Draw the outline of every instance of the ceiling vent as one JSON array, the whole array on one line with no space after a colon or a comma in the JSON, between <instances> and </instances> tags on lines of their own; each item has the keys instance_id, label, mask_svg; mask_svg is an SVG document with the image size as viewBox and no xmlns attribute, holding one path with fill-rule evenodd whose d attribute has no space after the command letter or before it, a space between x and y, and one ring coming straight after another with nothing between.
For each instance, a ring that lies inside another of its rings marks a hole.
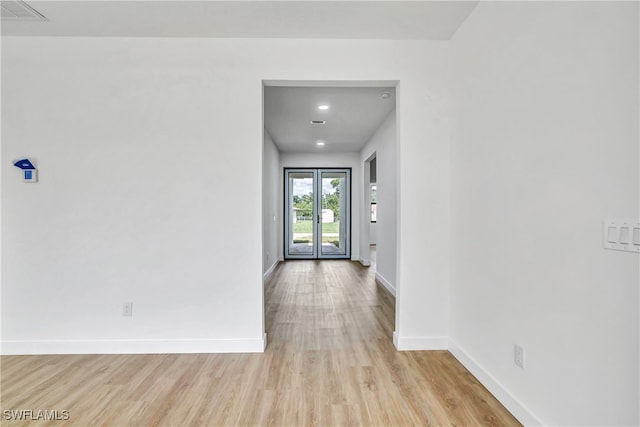
<instances>
[{"instance_id":1,"label":"ceiling vent","mask_svg":"<svg viewBox=\"0 0 640 427\"><path fill-rule=\"evenodd\" d=\"M33 21L46 20L46 18L40 13L23 1L19 0L1 0L1 19L4 21L14 21L18 20L23 21Z\"/></svg>"},{"instance_id":2,"label":"ceiling vent","mask_svg":"<svg viewBox=\"0 0 640 427\"><path fill-rule=\"evenodd\" d=\"M326 122L327 121L321 120L311 120L310 124L325 124Z\"/></svg>"}]
</instances>

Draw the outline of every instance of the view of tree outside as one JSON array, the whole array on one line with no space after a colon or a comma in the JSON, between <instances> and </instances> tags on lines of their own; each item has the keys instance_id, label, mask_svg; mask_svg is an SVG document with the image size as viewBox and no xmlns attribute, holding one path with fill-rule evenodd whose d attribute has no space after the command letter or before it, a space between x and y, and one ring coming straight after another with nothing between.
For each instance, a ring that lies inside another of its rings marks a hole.
<instances>
[{"instance_id":1,"label":"view of tree outside","mask_svg":"<svg viewBox=\"0 0 640 427\"><path fill-rule=\"evenodd\" d=\"M333 213L333 222L326 222L328 218L324 218L322 226L323 233L322 238L322 242L329 242L339 246L340 202L340 188L341 180L337 178L333 179L323 179L323 187L320 210L331 210ZM296 220L293 225L294 231L294 243L301 243L310 242L312 238L313 219L313 202L314 196L312 191L309 191L305 194L294 194L292 197L294 212ZM300 183L300 189L305 183Z\"/></svg>"},{"instance_id":2,"label":"view of tree outside","mask_svg":"<svg viewBox=\"0 0 640 427\"><path fill-rule=\"evenodd\" d=\"M338 221L340 216L340 179L332 179L330 183L333 189L333 193L328 193L327 191L323 191L322 198L322 205L321 209L329 209L333 211L334 215L334 221ZM293 195L293 206L296 210L297 214L296 216L298 221L312 220L313 212L313 193L309 192L308 194L301 195Z\"/></svg>"}]
</instances>

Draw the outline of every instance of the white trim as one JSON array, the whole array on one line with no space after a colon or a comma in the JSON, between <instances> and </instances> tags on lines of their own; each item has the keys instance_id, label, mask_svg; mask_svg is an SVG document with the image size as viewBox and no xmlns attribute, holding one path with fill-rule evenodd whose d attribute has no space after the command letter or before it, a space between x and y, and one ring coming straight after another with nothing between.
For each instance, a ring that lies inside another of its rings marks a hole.
<instances>
[{"instance_id":1,"label":"white trim","mask_svg":"<svg viewBox=\"0 0 640 427\"><path fill-rule=\"evenodd\" d=\"M519 400L504 386L465 351L451 339L449 339L449 350L463 366L471 372L478 380L515 418L525 426L543 426L547 425Z\"/></svg>"},{"instance_id":2,"label":"white trim","mask_svg":"<svg viewBox=\"0 0 640 427\"><path fill-rule=\"evenodd\" d=\"M263 275L263 280L265 280L266 281L270 275L271 275L279 263L281 261L277 259L275 261L267 270Z\"/></svg>"},{"instance_id":3,"label":"white trim","mask_svg":"<svg viewBox=\"0 0 640 427\"><path fill-rule=\"evenodd\" d=\"M368 259L366 259L366 260L361 258L358 260L363 266L368 267L371 265L371 261Z\"/></svg>"},{"instance_id":4,"label":"white trim","mask_svg":"<svg viewBox=\"0 0 640 427\"><path fill-rule=\"evenodd\" d=\"M377 282L378 282L386 289L395 297L396 297L396 289L394 285L393 285L385 278L377 272L375 274L375 278Z\"/></svg>"},{"instance_id":5,"label":"white trim","mask_svg":"<svg viewBox=\"0 0 640 427\"><path fill-rule=\"evenodd\" d=\"M178 339L162 340L67 340L29 341L2 341L0 355L33 355L56 354L157 354L180 353L262 353L266 346L266 333L262 339L189 339L182 340Z\"/></svg>"},{"instance_id":6,"label":"white trim","mask_svg":"<svg viewBox=\"0 0 640 427\"><path fill-rule=\"evenodd\" d=\"M349 87L397 87L399 84L399 80L275 80L267 79L262 81L263 86L276 87Z\"/></svg>"},{"instance_id":7,"label":"white trim","mask_svg":"<svg viewBox=\"0 0 640 427\"><path fill-rule=\"evenodd\" d=\"M440 336L427 337L429 336L421 337L415 337L399 336L395 330L393 336L393 341L397 350L402 351L411 351L434 350L448 350L448 338Z\"/></svg>"}]
</instances>

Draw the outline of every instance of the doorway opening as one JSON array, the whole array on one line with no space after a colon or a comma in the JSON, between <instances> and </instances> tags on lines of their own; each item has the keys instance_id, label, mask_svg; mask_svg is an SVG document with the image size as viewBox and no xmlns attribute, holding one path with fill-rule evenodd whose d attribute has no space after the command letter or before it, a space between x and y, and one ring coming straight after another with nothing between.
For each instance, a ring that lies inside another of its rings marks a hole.
<instances>
[{"instance_id":1,"label":"doorway opening","mask_svg":"<svg viewBox=\"0 0 640 427\"><path fill-rule=\"evenodd\" d=\"M328 168L324 169L314 168L285 168L284 173L285 191L284 195L285 203L285 245L284 249L285 259L348 259L351 255L351 195L351 170L347 168Z\"/></svg>"},{"instance_id":2,"label":"doorway opening","mask_svg":"<svg viewBox=\"0 0 640 427\"><path fill-rule=\"evenodd\" d=\"M363 242L361 252L364 265L375 267L375 262L377 239L377 183L376 179L377 167L376 154L375 150L363 163L363 187L364 203L363 216L362 220L364 225L362 235Z\"/></svg>"},{"instance_id":3,"label":"doorway opening","mask_svg":"<svg viewBox=\"0 0 640 427\"><path fill-rule=\"evenodd\" d=\"M263 257L263 284L276 282L284 287L271 287L263 297L265 312L296 303L288 296L285 304L278 293L281 288L293 293L303 281L305 286L337 279L341 288L353 290L353 274L363 278L370 291L385 298L395 298L397 221L397 156L398 142L396 102L399 81L263 81L263 191L262 195ZM311 286L299 298L311 296L324 300L325 286ZM376 189L375 208L371 203L371 162L375 157L374 171ZM334 181L342 177L335 176L340 170L346 173L344 183ZM344 267L348 271L339 278L335 274ZM275 333L271 326L265 324L264 332ZM327 259L339 259L333 262L319 262ZM306 280L312 273L314 280ZM372 224L372 214L377 222Z\"/></svg>"}]
</instances>

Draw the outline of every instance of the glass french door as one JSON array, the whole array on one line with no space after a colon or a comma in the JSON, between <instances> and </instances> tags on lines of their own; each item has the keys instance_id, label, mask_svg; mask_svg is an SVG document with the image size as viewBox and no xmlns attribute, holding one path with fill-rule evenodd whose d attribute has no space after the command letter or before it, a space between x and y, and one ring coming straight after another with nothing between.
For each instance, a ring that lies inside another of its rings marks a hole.
<instances>
[{"instance_id":1,"label":"glass french door","mask_svg":"<svg viewBox=\"0 0 640 427\"><path fill-rule=\"evenodd\" d=\"M315 169L286 168L284 172L285 190L285 247L284 253L286 259L331 259L350 258L350 169Z\"/></svg>"}]
</instances>

